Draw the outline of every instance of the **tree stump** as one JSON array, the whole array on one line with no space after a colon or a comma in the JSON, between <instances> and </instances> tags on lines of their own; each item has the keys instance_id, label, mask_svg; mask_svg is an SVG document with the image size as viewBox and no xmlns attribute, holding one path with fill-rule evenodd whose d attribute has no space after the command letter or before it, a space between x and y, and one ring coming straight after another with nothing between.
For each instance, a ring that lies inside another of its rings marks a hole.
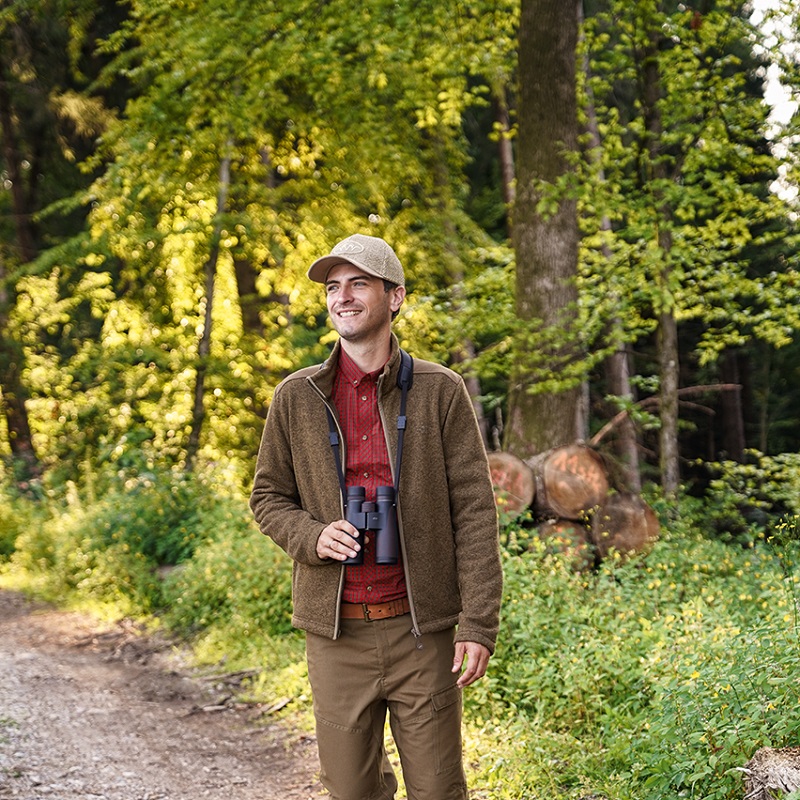
<instances>
[{"instance_id":1,"label":"tree stump","mask_svg":"<svg viewBox=\"0 0 800 800\"><path fill-rule=\"evenodd\" d=\"M540 516L580 520L600 504L609 491L609 482L606 468L601 456L587 445L578 443L559 447L528 459L526 463L532 468L535 480L535 508Z\"/></svg>"},{"instance_id":2,"label":"tree stump","mask_svg":"<svg viewBox=\"0 0 800 800\"><path fill-rule=\"evenodd\" d=\"M580 572L594 565L594 551L587 526L577 521L564 518L548 520L538 526L537 531L538 538L544 543L548 552L555 553L563 553L573 570Z\"/></svg>"},{"instance_id":3,"label":"tree stump","mask_svg":"<svg viewBox=\"0 0 800 800\"><path fill-rule=\"evenodd\" d=\"M800 747L779 748L779 749L766 747L758 750L741 770L744 774L745 800L777 800L800 789Z\"/></svg>"},{"instance_id":4,"label":"tree stump","mask_svg":"<svg viewBox=\"0 0 800 800\"><path fill-rule=\"evenodd\" d=\"M602 503L593 516L591 530L591 538L600 559L605 558L612 549L623 555L640 554L648 552L659 536L660 526L656 515L652 508L639 496L631 493L610 494Z\"/></svg>"},{"instance_id":5,"label":"tree stump","mask_svg":"<svg viewBox=\"0 0 800 800\"><path fill-rule=\"evenodd\" d=\"M535 487L533 473L526 463L512 454L505 452L489 452L488 458L492 481L495 492L495 501L498 508L513 515L518 515L533 502Z\"/></svg>"}]
</instances>

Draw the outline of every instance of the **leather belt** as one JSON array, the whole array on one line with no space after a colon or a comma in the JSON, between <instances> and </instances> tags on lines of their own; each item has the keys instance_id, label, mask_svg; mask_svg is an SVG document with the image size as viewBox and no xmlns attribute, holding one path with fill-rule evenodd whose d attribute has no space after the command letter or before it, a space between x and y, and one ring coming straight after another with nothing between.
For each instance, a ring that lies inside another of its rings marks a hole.
<instances>
[{"instance_id":1,"label":"leather belt","mask_svg":"<svg viewBox=\"0 0 800 800\"><path fill-rule=\"evenodd\" d=\"M374 604L360 603L341 603L341 619L363 619L370 622L375 620L386 619L409 613L411 608L407 597L397 600Z\"/></svg>"}]
</instances>

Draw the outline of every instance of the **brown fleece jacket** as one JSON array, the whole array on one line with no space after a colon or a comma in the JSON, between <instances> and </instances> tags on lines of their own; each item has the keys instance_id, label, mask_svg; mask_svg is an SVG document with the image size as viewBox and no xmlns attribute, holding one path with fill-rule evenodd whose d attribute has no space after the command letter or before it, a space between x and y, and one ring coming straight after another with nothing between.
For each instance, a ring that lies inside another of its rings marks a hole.
<instances>
[{"instance_id":1,"label":"brown fleece jacket","mask_svg":"<svg viewBox=\"0 0 800 800\"><path fill-rule=\"evenodd\" d=\"M496 511L486 455L472 405L462 379L446 367L415 359L413 384L407 398L407 420L399 492L398 512L401 546L415 635L420 635L458 625L456 640L478 642L493 652L498 630L502 583ZM262 532L270 537L293 558L293 624L300 629L334 638L339 636L339 612L345 567L336 561L320 559L315 551L318 538L325 525L343 517L341 494L329 434L325 405L337 417L331 398L340 344L322 366L303 369L286 378L276 390L264 428L250 504ZM397 341L393 335L391 356L378 383L379 406L393 469L395 460L401 392L396 382L400 359Z\"/></svg>"}]
</instances>

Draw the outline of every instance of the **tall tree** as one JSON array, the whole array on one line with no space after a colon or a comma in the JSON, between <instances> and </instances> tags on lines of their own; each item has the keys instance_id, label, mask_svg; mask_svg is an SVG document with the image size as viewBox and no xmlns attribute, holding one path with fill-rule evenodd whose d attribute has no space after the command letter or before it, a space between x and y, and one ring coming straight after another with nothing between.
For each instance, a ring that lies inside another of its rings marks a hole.
<instances>
[{"instance_id":1,"label":"tall tree","mask_svg":"<svg viewBox=\"0 0 800 800\"><path fill-rule=\"evenodd\" d=\"M572 170L571 155L577 148L576 50L578 35L578 9L575 3L567 7L554 0L522 0L519 35L519 113L517 197L512 215L516 256L516 305L521 331L509 396L509 418L506 430L506 448L523 457L578 438L579 380L537 382L535 368L543 357L554 372L576 359L578 232L576 200L565 194L548 201L547 190L562 184Z\"/></svg>"},{"instance_id":2,"label":"tall tree","mask_svg":"<svg viewBox=\"0 0 800 800\"><path fill-rule=\"evenodd\" d=\"M712 364L725 349L757 337L778 345L790 340L786 333L796 327L794 272L789 264L766 283L755 266L757 255L781 240L785 249L790 243L787 208L767 187L777 175L778 162L764 145L765 114L749 42L759 37L735 3L716 2L702 15L651 0L631 4L610 0L586 22L592 70L591 86L602 134L600 158L592 162L585 203L594 213L583 218L587 235L585 253L592 291L582 293L588 316L619 317L629 342L645 343L655 334L659 365L655 387L659 399L661 483L668 495L679 487L679 363ZM612 228L603 232L598 222L607 216ZM602 165L604 181L596 182L598 164Z\"/></svg>"},{"instance_id":3,"label":"tall tree","mask_svg":"<svg viewBox=\"0 0 800 800\"><path fill-rule=\"evenodd\" d=\"M88 143L103 124L105 113L99 99L88 100L78 94L86 85L92 65L84 57L83 45L91 36L88 30L104 12L88 0L57 2L50 0L13 0L3 3L0 12L0 172L4 180L0 192L0 407L5 416L11 453L19 459L28 473L35 474L41 469L32 434L35 428L30 415L31 388L27 383L29 352L20 336L20 326L15 317L25 281L41 269L35 262L44 248L60 241L68 232L70 223L80 225L81 215L47 215L46 208L68 196L85 182L74 163L85 154Z\"/></svg>"}]
</instances>

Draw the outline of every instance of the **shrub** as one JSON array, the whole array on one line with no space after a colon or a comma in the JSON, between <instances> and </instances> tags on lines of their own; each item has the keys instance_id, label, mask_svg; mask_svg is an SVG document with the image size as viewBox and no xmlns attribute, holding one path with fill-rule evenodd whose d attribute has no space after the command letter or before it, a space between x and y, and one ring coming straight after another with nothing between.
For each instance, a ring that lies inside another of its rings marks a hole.
<instances>
[{"instance_id":1,"label":"shrub","mask_svg":"<svg viewBox=\"0 0 800 800\"><path fill-rule=\"evenodd\" d=\"M158 576L160 567L183 563L190 559L199 544L224 536L227 525L236 525L243 514L244 501L240 497L232 498L210 489L202 478L165 471L129 478L113 486L100 499L85 501L68 492L67 508L50 501L50 515L40 525L18 537L17 551L12 558L10 569L27 574L52 599L77 593L96 601L124 606L124 613L149 614L163 607L162 582Z\"/></svg>"},{"instance_id":2,"label":"shrub","mask_svg":"<svg viewBox=\"0 0 800 800\"><path fill-rule=\"evenodd\" d=\"M192 559L173 572L165 583L165 595L168 607L166 618L170 625L185 630L216 626L223 627L236 626L242 635L282 635L291 632L291 561L271 540L258 533L246 504L243 500L240 505L231 504L223 532L215 539L209 539L199 546Z\"/></svg>"},{"instance_id":3,"label":"shrub","mask_svg":"<svg viewBox=\"0 0 800 800\"><path fill-rule=\"evenodd\" d=\"M122 544L134 552L138 552L158 566L179 564L191 557L199 542L217 533L219 523L223 522L225 514L219 519L221 498L207 487L202 478L177 472L165 471L160 473L148 473L126 480L123 485L111 491L92 508L90 514L92 528L106 545Z\"/></svg>"},{"instance_id":4,"label":"shrub","mask_svg":"<svg viewBox=\"0 0 800 800\"><path fill-rule=\"evenodd\" d=\"M45 511L42 505L28 498L20 497L13 489L0 489L0 563L6 560L16 551L16 543L19 536L40 530Z\"/></svg>"},{"instance_id":5,"label":"shrub","mask_svg":"<svg viewBox=\"0 0 800 800\"><path fill-rule=\"evenodd\" d=\"M749 545L772 524L785 515L800 514L800 454L790 453L768 456L754 450L749 450L744 463L729 461L702 463L702 469L710 476L702 499L689 504L692 514L699 529L728 541Z\"/></svg>"},{"instance_id":6,"label":"shrub","mask_svg":"<svg viewBox=\"0 0 800 800\"><path fill-rule=\"evenodd\" d=\"M607 562L595 573L577 576L565 561L535 546L526 554L505 556L505 595L500 639L486 679L467 691L468 717L480 734L471 754L494 799L601 796L614 800L644 800L680 796L726 800L741 797L741 773L737 771L760 746L792 744L800 735L796 609L798 584L796 528L787 522L785 534L745 550L678 529L666 533L646 559ZM491 748L501 734L504 746Z\"/></svg>"}]
</instances>

